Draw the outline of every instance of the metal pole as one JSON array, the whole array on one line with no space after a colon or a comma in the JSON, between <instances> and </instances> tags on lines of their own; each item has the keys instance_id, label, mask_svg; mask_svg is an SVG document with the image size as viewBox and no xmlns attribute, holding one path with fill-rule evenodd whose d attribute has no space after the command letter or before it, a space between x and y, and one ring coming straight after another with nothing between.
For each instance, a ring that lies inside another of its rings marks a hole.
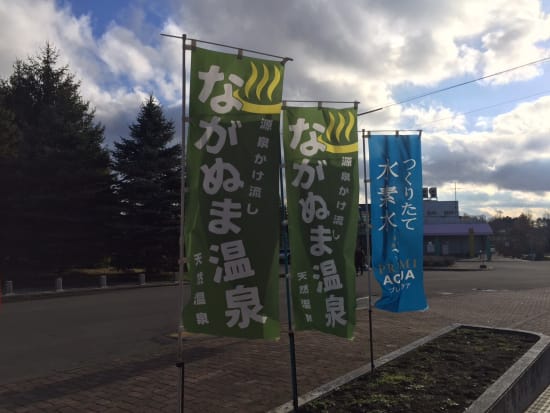
<instances>
[{"instance_id":1,"label":"metal pole","mask_svg":"<svg viewBox=\"0 0 550 413\"><path fill-rule=\"evenodd\" d=\"M282 234L282 248L284 252L284 261L285 281L286 295L287 311L288 327L289 345L291 368L292 391L293 397L293 408L296 413L298 410L298 401L297 378L295 346L295 338L292 320L291 291L288 256L289 247L288 238L288 223L285 214L285 207L282 172L283 166L280 154L280 165L281 170L279 175L280 183L281 212Z\"/></svg>"},{"instance_id":2,"label":"metal pole","mask_svg":"<svg viewBox=\"0 0 550 413\"><path fill-rule=\"evenodd\" d=\"M363 163L365 199L366 215L366 226L365 233L366 239L367 257L368 271L367 269L368 285L368 301L369 335L370 356L371 364L371 372L374 372L375 367L374 363L373 340L372 315L372 301L371 278L372 267L371 263L370 240L370 217L368 199L368 184L366 162L366 149L365 132L364 128L362 132L363 144ZM370 132L368 132L368 137L370 137Z\"/></svg>"},{"instance_id":3,"label":"metal pole","mask_svg":"<svg viewBox=\"0 0 550 413\"><path fill-rule=\"evenodd\" d=\"M202 43L217 46L223 47L231 49L236 50L240 53L247 52L269 57L280 59L285 63L288 61L293 61L292 58L275 55L258 51L234 46L220 43L191 38L187 39L194 43ZM180 36L173 35L161 33L162 36L176 38L180 38Z\"/></svg>"},{"instance_id":4,"label":"metal pole","mask_svg":"<svg viewBox=\"0 0 550 413\"><path fill-rule=\"evenodd\" d=\"M62 277L57 277L55 283L55 289L58 293L59 292L63 291L63 281Z\"/></svg>"},{"instance_id":5,"label":"metal pole","mask_svg":"<svg viewBox=\"0 0 550 413\"><path fill-rule=\"evenodd\" d=\"M184 302L184 279L185 251L184 228L186 173L186 78L186 34L182 34L181 38L182 40L182 121L181 144L181 173L180 196L180 230L179 269L180 311L178 315L178 362L176 366L179 368L178 383L178 393L180 402L178 408L179 413L183 413L184 409L184 371L183 348L183 325L182 318Z\"/></svg>"},{"instance_id":6,"label":"metal pole","mask_svg":"<svg viewBox=\"0 0 550 413\"><path fill-rule=\"evenodd\" d=\"M13 285L13 281L11 280L7 280L5 284L5 288L6 290L4 295L12 295L14 294Z\"/></svg>"}]
</instances>

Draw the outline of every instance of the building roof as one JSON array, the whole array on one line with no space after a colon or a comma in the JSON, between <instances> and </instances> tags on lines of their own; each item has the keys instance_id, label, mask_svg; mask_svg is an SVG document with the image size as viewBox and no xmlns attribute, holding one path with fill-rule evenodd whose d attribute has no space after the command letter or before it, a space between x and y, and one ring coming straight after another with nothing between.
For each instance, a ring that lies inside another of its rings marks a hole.
<instances>
[{"instance_id":1,"label":"building roof","mask_svg":"<svg viewBox=\"0 0 550 413\"><path fill-rule=\"evenodd\" d=\"M493 231L488 223L477 222L479 223L448 223L428 224L424 224L424 236L468 236L472 229L474 236L492 235Z\"/></svg>"}]
</instances>

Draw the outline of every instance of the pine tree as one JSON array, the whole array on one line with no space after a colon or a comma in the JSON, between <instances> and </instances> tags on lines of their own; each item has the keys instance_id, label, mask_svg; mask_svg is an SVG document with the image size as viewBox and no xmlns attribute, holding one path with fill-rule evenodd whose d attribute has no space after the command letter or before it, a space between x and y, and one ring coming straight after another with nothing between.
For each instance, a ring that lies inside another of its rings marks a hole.
<instances>
[{"instance_id":1,"label":"pine tree","mask_svg":"<svg viewBox=\"0 0 550 413\"><path fill-rule=\"evenodd\" d=\"M117 241L116 263L119 267L126 268L131 266L143 267L149 275L164 270L177 268L179 221L181 154L180 144L171 144L174 133L174 123L165 118L161 107L151 95L141 107L136 123L129 126L130 136L115 144L113 155L114 164L113 169L117 174L116 194L118 198L120 210L118 232L120 237Z\"/></svg>"},{"instance_id":2,"label":"pine tree","mask_svg":"<svg viewBox=\"0 0 550 413\"><path fill-rule=\"evenodd\" d=\"M20 132L15 122L15 117L13 113L5 107L5 106L0 100L0 162L15 159L18 153L18 148L20 141Z\"/></svg>"},{"instance_id":3,"label":"pine tree","mask_svg":"<svg viewBox=\"0 0 550 413\"><path fill-rule=\"evenodd\" d=\"M13 73L9 79L0 81L0 120L12 126L10 133L0 133L0 144L10 156L1 158L4 175L0 183L0 233L0 266L28 266L61 270L69 267L96 264L108 255L108 220L112 181L109 168L109 152L102 147L104 127L94 121L94 112L79 94L80 85L66 67L57 67L58 52L48 44L37 57L15 63Z\"/></svg>"}]
</instances>

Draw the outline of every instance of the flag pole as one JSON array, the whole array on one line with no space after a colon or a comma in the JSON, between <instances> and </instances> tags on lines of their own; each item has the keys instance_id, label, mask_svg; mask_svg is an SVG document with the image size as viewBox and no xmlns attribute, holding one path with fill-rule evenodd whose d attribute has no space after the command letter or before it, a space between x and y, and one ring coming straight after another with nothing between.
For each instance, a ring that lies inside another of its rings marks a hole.
<instances>
[{"instance_id":1,"label":"flag pole","mask_svg":"<svg viewBox=\"0 0 550 413\"><path fill-rule=\"evenodd\" d=\"M293 61L293 59L289 57L285 57L258 51L220 43L208 41L192 38L185 38L190 41L192 46L198 43L202 43L235 50L238 52L238 56L242 57L242 53L245 52L251 53L282 60L283 65L288 61ZM161 34L162 36L176 38L183 38L183 36L179 36L168 34Z\"/></svg>"},{"instance_id":2,"label":"flag pole","mask_svg":"<svg viewBox=\"0 0 550 413\"><path fill-rule=\"evenodd\" d=\"M180 225L179 260L179 271L178 276L179 280L180 300L178 319L178 352L177 359L178 361L176 365L179 369L178 380L178 396L179 400L178 413L184 413L184 366L185 366L183 354L183 333L184 329L182 316L184 304L184 287L185 253L184 225L186 174L186 121L187 123L186 111L186 34L182 34L181 38L182 42L182 121L181 144L181 172L180 195Z\"/></svg>"},{"instance_id":3,"label":"flag pole","mask_svg":"<svg viewBox=\"0 0 550 413\"><path fill-rule=\"evenodd\" d=\"M367 271L368 285L368 308L369 330L369 344L370 350L371 372L374 372L375 367L374 363L373 340L372 315L372 301L371 278L372 267L371 263L370 238L370 217L368 201L368 185L369 179L367 179L366 156L366 138L370 137L370 130L366 137L364 128L362 131L363 145L363 163L365 200L366 216L366 227L365 231L367 254L367 263L368 267Z\"/></svg>"},{"instance_id":4,"label":"flag pole","mask_svg":"<svg viewBox=\"0 0 550 413\"><path fill-rule=\"evenodd\" d=\"M186 35L182 33L182 130L181 134L182 138L181 147L181 193L180 204L181 208L180 215L180 249L179 272L180 294L180 312L178 316L179 320L178 336L179 362L181 366L179 377L180 401L180 413L184 413L184 368L183 345L183 320L182 316L184 303L184 281L185 249L184 228L185 206L186 172L186 123L187 119L186 114L187 107L186 106Z\"/></svg>"},{"instance_id":5,"label":"flag pole","mask_svg":"<svg viewBox=\"0 0 550 413\"><path fill-rule=\"evenodd\" d=\"M289 345L291 368L291 372L293 403L293 408L296 413L298 410L298 400L297 377L295 345L295 336L292 319L291 292L289 266L289 252L288 229L288 221L286 218L286 212L283 181L282 173L284 166L281 153L283 148L282 146L279 151L280 163L280 171L279 175L280 185L281 210L282 236L282 247L284 254L284 270L287 311L288 327ZM283 102L281 114L283 116L286 102ZM284 119L282 123L284 126Z\"/></svg>"},{"instance_id":6,"label":"flag pole","mask_svg":"<svg viewBox=\"0 0 550 413\"><path fill-rule=\"evenodd\" d=\"M182 125L181 140L180 181L180 222L178 271L179 299L177 350L177 361L176 366L178 370L177 392L178 398L178 405L177 412L184 413L184 370L183 347L183 334L184 328L182 318L184 303L184 277L185 255L184 226L186 169L186 124L187 120L186 113L186 65L187 35L185 34L178 36L161 33L160 35L165 37L181 39L182 43L182 113L181 117Z\"/></svg>"}]
</instances>

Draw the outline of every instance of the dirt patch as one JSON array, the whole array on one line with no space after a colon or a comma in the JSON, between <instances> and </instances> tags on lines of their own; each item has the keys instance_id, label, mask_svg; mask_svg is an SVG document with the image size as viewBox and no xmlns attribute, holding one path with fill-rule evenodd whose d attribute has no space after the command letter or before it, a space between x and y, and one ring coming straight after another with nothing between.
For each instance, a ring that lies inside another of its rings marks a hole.
<instances>
[{"instance_id":1,"label":"dirt patch","mask_svg":"<svg viewBox=\"0 0 550 413\"><path fill-rule=\"evenodd\" d=\"M300 407L299 412L358 412L381 413L407 413L462 412L471 404L540 338L535 335L517 332L468 327L459 327L376 369L374 373L369 373L359 377L324 396Z\"/></svg>"}]
</instances>

